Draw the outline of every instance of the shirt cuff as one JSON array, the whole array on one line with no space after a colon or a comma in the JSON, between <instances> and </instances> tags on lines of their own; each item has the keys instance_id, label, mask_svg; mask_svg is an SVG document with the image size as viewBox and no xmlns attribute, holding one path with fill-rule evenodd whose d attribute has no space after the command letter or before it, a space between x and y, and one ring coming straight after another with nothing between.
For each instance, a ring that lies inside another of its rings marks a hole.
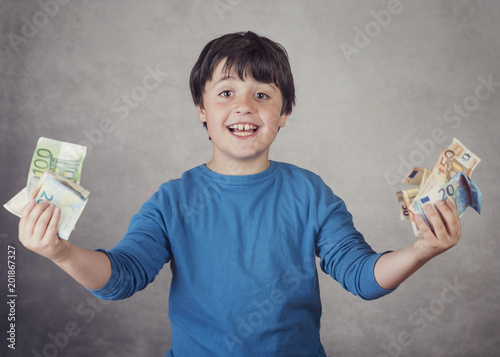
<instances>
[{"instance_id":1,"label":"shirt cuff","mask_svg":"<svg viewBox=\"0 0 500 357\"><path fill-rule=\"evenodd\" d=\"M94 249L97 251L105 253L108 257L111 263L111 275L109 279L106 284L102 287L98 289L86 289L89 291L95 296L102 299L107 300L113 300L116 294L118 284L120 280L119 277L119 273L117 269L113 259L107 251L103 249Z\"/></svg>"},{"instance_id":2,"label":"shirt cuff","mask_svg":"<svg viewBox=\"0 0 500 357\"><path fill-rule=\"evenodd\" d=\"M366 264L372 264L372 269L371 267L372 274L370 274L368 278L369 280L366 289L361 297L366 300L372 300L377 299L386 295L394 291L397 287L393 289L385 289L380 286L376 280L374 272L375 265L379 258L383 255L392 251L385 251L387 252L379 253L374 255L369 258L369 262Z\"/></svg>"}]
</instances>

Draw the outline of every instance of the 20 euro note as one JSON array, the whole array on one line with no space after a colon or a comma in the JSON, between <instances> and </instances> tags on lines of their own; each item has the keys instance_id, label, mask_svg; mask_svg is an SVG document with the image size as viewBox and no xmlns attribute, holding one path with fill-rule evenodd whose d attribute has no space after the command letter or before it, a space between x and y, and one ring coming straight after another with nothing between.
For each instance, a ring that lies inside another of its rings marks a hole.
<instances>
[{"instance_id":1,"label":"20 euro note","mask_svg":"<svg viewBox=\"0 0 500 357\"><path fill-rule=\"evenodd\" d=\"M422 206L429 204L435 205L440 200L445 201L448 197L456 207L460 218L461 218L467 207L471 207L479 213L481 210L482 195L476 183L465 174L460 172L455 174L452 179L441 186L433 189L424 195L414 199L413 203L410 209L413 213L421 215L423 219L428 226L431 226L424 210Z\"/></svg>"},{"instance_id":2,"label":"20 euro note","mask_svg":"<svg viewBox=\"0 0 500 357\"><path fill-rule=\"evenodd\" d=\"M80 183L83 164L86 154L87 147L81 145L55 140L44 137L40 137L37 143L31 162L27 180L26 201L34 190L45 170L49 170L78 184Z\"/></svg>"},{"instance_id":3,"label":"20 euro note","mask_svg":"<svg viewBox=\"0 0 500 357\"><path fill-rule=\"evenodd\" d=\"M58 234L60 238L68 239L84 209L88 201L89 191L74 182L54 173L50 171L45 171L34 190L39 190L35 199L37 203L46 200L54 204L61 209L61 213L58 228ZM20 217L27 202L20 205L18 200L15 197L8 202L3 206L10 212ZM26 188L15 196L25 194Z\"/></svg>"},{"instance_id":4,"label":"20 euro note","mask_svg":"<svg viewBox=\"0 0 500 357\"><path fill-rule=\"evenodd\" d=\"M410 207L413 212L416 213L414 206L417 201L433 189L438 188L442 186L458 173L463 172L470 178L474 170L481 160L478 156L473 153L462 144L458 139L454 138L452 144L440 154L440 156L431 174L426 177L421 186L419 193Z\"/></svg>"}]
</instances>

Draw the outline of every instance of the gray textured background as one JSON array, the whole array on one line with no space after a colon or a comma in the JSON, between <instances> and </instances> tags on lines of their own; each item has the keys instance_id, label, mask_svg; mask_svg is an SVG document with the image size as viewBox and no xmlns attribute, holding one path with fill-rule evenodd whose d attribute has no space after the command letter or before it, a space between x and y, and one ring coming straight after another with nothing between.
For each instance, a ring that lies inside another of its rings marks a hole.
<instances>
[{"instance_id":1,"label":"gray textured background","mask_svg":"<svg viewBox=\"0 0 500 357\"><path fill-rule=\"evenodd\" d=\"M393 294L374 302L365 302L344 291L339 284L321 272L320 281L324 309L321 334L327 353L332 356L497 356L500 350L499 191L497 187L499 170L500 54L500 3L493 1L402 1L382 26L374 18L389 7L390 1L141 1L71 2L43 9L39 2L24 0L2 0L0 6L0 118L1 141L0 202L4 203L23 187L36 141L40 136L89 145L81 184L92 194L70 242L89 249L114 247L124 233L131 217L163 181L179 177L183 172L210 159L211 145L197 117L188 88L189 72L203 46L213 38L232 31L251 30L280 42L288 50L296 83L298 103L286 127L280 132L271 152L271 159L293 163L318 173L347 204L360 231L377 251L404 247L414 240L410 225L400 221L394 193L402 186L387 179L400 175L401 161L433 167L440 152L456 137L483 159L473 176L483 193L483 214L468 210L463 218L463 236L458 246L428 264ZM0 290L1 297L0 350L10 356L163 356L170 345L170 328L167 315L170 269L166 266L152 285L128 300L103 305L50 262L26 250L17 240L17 217L0 210ZM17 250L17 350L6 349L6 256L9 243ZM167 73L156 88L145 91L140 89L149 67ZM68 323L79 332L55 348L49 334L61 336ZM490 76L497 84L488 91L481 87L477 98L476 87ZM444 142L432 140L431 131L441 129ZM347 56L341 49L358 44L356 50ZM450 284L457 288L455 293L441 294ZM357 29L371 35L363 42ZM104 133L101 127L105 121L112 126ZM138 99L124 104L126 95ZM425 142L427 153L418 148Z\"/></svg>"}]
</instances>

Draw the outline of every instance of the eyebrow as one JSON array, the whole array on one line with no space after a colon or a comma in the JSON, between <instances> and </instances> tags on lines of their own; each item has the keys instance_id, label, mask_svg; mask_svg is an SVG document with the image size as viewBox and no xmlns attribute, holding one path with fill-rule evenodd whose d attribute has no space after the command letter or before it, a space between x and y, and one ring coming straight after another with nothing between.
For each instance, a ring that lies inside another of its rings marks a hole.
<instances>
[{"instance_id":1,"label":"eyebrow","mask_svg":"<svg viewBox=\"0 0 500 357\"><path fill-rule=\"evenodd\" d=\"M227 75L221 78L213 84L213 88L214 87L220 83L224 81L231 80L237 79L236 78L236 77L229 75Z\"/></svg>"},{"instance_id":2,"label":"eyebrow","mask_svg":"<svg viewBox=\"0 0 500 357\"><path fill-rule=\"evenodd\" d=\"M234 76L230 75L227 75L221 78L212 85L212 88L225 81L231 80L235 80L238 79ZM279 90L279 89L274 83L270 83L260 82L267 85L269 85L272 89L274 91Z\"/></svg>"}]
</instances>

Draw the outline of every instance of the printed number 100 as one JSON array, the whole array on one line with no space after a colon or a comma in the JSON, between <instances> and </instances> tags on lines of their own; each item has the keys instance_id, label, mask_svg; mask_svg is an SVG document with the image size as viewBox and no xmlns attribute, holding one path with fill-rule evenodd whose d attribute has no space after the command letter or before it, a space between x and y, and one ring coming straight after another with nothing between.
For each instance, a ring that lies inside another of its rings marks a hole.
<instances>
[{"instance_id":1,"label":"printed number 100","mask_svg":"<svg viewBox=\"0 0 500 357\"><path fill-rule=\"evenodd\" d=\"M50 150L43 148L37 150L37 154L39 158L35 159L33 163L35 167L33 170L33 173L38 176L41 176L44 172L44 170L49 168L51 160L52 154Z\"/></svg>"}]
</instances>

